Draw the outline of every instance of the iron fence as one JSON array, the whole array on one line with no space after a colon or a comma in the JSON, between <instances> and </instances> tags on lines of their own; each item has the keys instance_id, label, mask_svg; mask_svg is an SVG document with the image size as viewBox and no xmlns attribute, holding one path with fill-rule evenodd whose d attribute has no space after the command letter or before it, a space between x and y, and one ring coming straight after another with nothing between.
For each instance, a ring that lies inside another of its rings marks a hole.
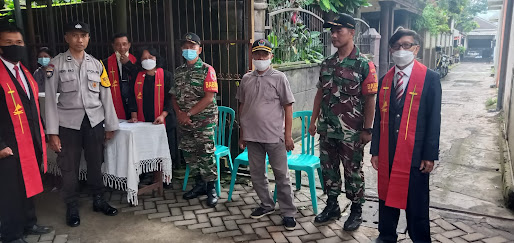
<instances>
[{"instance_id":1,"label":"iron fence","mask_svg":"<svg viewBox=\"0 0 514 243\"><path fill-rule=\"evenodd\" d=\"M29 43L30 46L38 48L42 46L55 46L55 53L65 52L68 46L64 40L64 29L67 22L74 21L82 21L88 23L91 29L89 46L85 51L97 58L105 57L110 51L110 38L115 31L113 12L114 5L111 1L93 0L85 2L69 4L63 4L49 8L44 5L32 9L34 23L34 33L35 43ZM52 27L49 22L51 17L53 17L54 29L55 36L50 36L52 32L48 29Z\"/></svg>"}]
</instances>

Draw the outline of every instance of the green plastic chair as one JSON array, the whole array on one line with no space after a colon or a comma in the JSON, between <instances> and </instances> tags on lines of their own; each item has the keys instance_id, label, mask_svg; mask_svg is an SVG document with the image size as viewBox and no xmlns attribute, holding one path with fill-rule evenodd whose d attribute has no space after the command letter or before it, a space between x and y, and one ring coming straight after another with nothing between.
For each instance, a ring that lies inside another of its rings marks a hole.
<instances>
[{"instance_id":1,"label":"green plastic chair","mask_svg":"<svg viewBox=\"0 0 514 243\"><path fill-rule=\"evenodd\" d=\"M296 184L296 189L300 191L301 185L301 171L307 172L308 176L311 198L314 214L317 216L318 212L315 179L315 171L317 171L323 189L324 189L321 166L320 165L320 158L314 155L314 137L307 132L311 122L312 111L299 111L293 113L293 119L298 118L302 119L302 129L301 138L302 150L301 154L293 154L288 157L288 166L290 170L295 170ZM276 203L277 193L277 189L275 184L274 200Z\"/></svg>"},{"instance_id":2,"label":"green plastic chair","mask_svg":"<svg viewBox=\"0 0 514 243\"><path fill-rule=\"evenodd\" d=\"M229 192L227 201L231 201L232 195L234 188L236 180L237 174L238 169L240 165L244 165L249 166L248 153L247 148L245 148L245 150L234 159L234 162L231 173L231 180ZM268 157L266 154L266 174L268 171L268 166L269 160L268 162Z\"/></svg>"},{"instance_id":3,"label":"green plastic chair","mask_svg":"<svg viewBox=\"0 0 514 243\"><path fill-rule=\"evenodd\" d=\"M230 169L232 170L233 167L231 154L230 152L231 138L233 126L235 118L235 111L231 108L222 106L218 106L218 123L215 129L215 155L217 170L217 174L216 191L219 197L221 191L220 176L220 158L228 155ZM187 163L185 175L182 191L186 191L187 183L190 171L190 167ZM227 126L228 128L228 137L227 134Z\"/></svg>"}]
</instances>

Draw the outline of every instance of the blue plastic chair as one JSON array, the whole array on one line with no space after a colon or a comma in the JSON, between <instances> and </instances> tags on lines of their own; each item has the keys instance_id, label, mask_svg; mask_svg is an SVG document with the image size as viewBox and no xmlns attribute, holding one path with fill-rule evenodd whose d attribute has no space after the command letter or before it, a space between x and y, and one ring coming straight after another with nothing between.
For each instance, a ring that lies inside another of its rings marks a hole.
<instances>
[{"instance_id":1,"label":"blue plastic chair","mask_svg":"<svg viewBox=\"0 0 514 243\"><path fill-rule=\"evenodd\" d=\"M217 170L217 174L216 191L219 197L221 191L220 176L220 161L221 157L228 156L230 169L232 170L233 167L231 154L230 152L231 138L232 132L235 116L235 111L229 107L219 106L218 109L218 123L215 129L215 155ZM187 163L186 169L185 176L183 184L183 191L186 191L187 183L190 171L190 167ZM228 137L227 134L227 123L228 125Z\"/></svg>"},{"instance_id":2,"label":"blue plastic chair","mask_svg":"<svg viewBox=\"0 0 514 243\"><path fill-rule=\"evenodd\" d=\"M300 191L301 185L301 171L307 171L308 176L311 198L314 214L318 214L315 178L315 171L317 171L323 189L324 189L321 166L320 165L320 158L314 155L314 137L307 132L311 122L312 111L299 111L293 113L293 119L298 118L302 119L302 129L301 138L302 150L301 154L293 154L288 157L288 166L290 170L295 170L296 184L296 189ZM277 193L277 189L275 184L274 200L276 203Z\"/></svg>"}]
</instances>

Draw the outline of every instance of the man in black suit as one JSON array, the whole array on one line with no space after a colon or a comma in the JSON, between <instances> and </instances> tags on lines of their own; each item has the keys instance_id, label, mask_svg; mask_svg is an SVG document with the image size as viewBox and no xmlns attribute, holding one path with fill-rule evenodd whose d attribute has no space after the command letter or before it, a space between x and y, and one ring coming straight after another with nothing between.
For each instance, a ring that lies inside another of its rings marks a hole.
<instances>
[{"instance_id":1,"label":"man in black suit","mask_svg":"<svg viewBox=\"0 0 514 243\"><path fill-rule=\"evenodd\" d=\"M21 243L26 242L23 238L23 234L45 234L51 232L51 227L38 226L32 197L43 191L40 168L43 163L46 173L46 147L44 133L39 111L38 94L38 86L31 74L19 61L25 56L26 50L20 29L13 26L1 26L0 31L0 57L1 61L0 68L0 207L0 220L1 224L0 231L3 242L12 242Z\"/></svg>"},{"instance_id":2,"label":"man in black suit","mask_svg":"<svg viewBox=\"0 0 514 243\"><path fill-rule=\"evenodd\" d=\"M395 65L379 82L379 94L376 107L371 148L372 157L371 162L373 167L378 170L379 216L379 222L378 226L380 234L376 242L397 242L396 230L401 209L406 209L407 229L412 242L431 242L429 219L429 173L434 169L434 161L438 160L441 119L441 97L442 93L439 75L414 59L420 48L420 37L415 31L399 28L389 41L391 56Z\"/></svg>"}]
</instances>

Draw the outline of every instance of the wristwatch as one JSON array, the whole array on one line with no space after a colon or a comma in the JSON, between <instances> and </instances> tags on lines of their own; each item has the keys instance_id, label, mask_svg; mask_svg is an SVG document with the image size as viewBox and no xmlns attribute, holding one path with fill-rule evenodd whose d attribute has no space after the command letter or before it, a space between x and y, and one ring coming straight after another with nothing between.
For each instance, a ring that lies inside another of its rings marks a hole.
<instances>
[{"instance_id":1,"label":"wristwatch","mask_svg":"<svg viewBox=\"0 0 514 243\"><path fill-rule=\"evenodd\" d=\"M362 131L364 131L370 134L372 134L372 130L374 129L370 128L363 128Z\"/></svg>"}]
</instances>

